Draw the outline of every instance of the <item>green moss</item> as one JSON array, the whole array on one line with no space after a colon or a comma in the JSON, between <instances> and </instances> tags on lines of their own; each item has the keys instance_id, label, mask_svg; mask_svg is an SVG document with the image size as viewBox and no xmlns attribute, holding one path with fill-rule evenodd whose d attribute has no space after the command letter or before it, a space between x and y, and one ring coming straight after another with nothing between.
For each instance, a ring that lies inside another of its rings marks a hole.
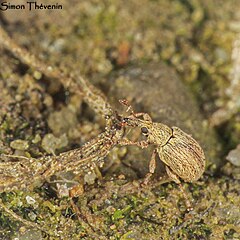
<instances>
[{"instance_id":1,"label":"green moss","mask_svg":"<svg viewBox=\"0 0 240 240\"><path fill-rule=\"evenodd\" d=\"M130 212L131 208L131 206L129 205L127 206L123 209L119 209L115 211L112 217L113 222L115 222L120 219L124 218L125 216L126 215Z\"/></svg>"}]
</instances>

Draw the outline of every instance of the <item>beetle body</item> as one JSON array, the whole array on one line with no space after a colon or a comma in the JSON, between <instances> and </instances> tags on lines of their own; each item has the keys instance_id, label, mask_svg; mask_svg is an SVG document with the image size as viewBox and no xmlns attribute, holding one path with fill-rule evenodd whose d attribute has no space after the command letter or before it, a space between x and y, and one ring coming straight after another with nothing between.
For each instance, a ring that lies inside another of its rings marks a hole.
<instances>
[{"instance_id":1,"label":"beetle body","mask_svg":"<svg viewBox=\"0 0 240 240\"><path fill-rule=\"evenodd\" d=\"M205 169L205 158L204 153L197 141L180 129L176 127L172 127L172 135L168 142L163 146L157 147L157 151L160 159L169 167L172 172L185 181L190 182L198 180L202 175Z\"/></svg>"},{"instance_id":2,"label":"beetle body","mask_svg":"<svg viewBox=\"0 0 240 240\"><path fill-rule=\"evenodd\" d=\"M171 128L164 124L160 123L154 123L149 115L145 113L135 113L132 107L126 99L120 101L120 103L128 107L127 111L132 111L131 115L123 119L123 124L132 127L140 127L142 134L146 136L147 140L135 142L126 139L121 143L127 145L132 145L134 144L143 148L147 147L150 143L156 145L149 163L149 173L145 177L143 184L147 184L150 178L155 171L156 167L156 155L158 155L160 159L165 165L165 169L169 179L177 183L185 199L186 205L188 210L192 210L191 204L181 184L180 178L181 179L187 182L192 182L198 180L202 175L205 169L205 158L203 150L196 140L176 126ZM143 116L143 119L138 118Z\"/></svg>"},{"instance_id":3,"label":"beetle body","mask_svg":"<svg viewBox=\"0 0 240 240\"><path fill-rule=\"evenodd\" d=\"M202 175L205 169L205 158L204 153L201 147L196 140L176 126L171 128L164 124L160 123L153 123L149 115L144 113L140 113L127 118L127 124L130 126L137 126L141 128L142 134L147 137L147 144L152 144L156 145L155 154L152 158L149 167L150 174L154 173L155 167L156 167L155 160L156 155L157 153L160 159L166 166L166 171L171 180L175 181L176 183L180 183L179 177L180 178L187 182L197 181ZM143 116L144 119L137 118L137 116Z\"/></svg>"}]
</instances>

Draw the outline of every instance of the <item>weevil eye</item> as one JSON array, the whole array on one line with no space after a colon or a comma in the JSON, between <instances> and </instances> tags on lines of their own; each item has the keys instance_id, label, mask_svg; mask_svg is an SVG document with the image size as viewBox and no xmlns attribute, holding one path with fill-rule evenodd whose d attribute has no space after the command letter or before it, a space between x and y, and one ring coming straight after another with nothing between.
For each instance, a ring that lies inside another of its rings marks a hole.
<instances>
[{"instance_id":1,"label":"weevil eye","mask_svg":"<svg viewBox=\"0 0 240 240\"><path fill-rule=\"evenodd\" d=\"M142 127L141 130L141 132L145 135L149 134L148 133L148 129L146 127Z\"/></svg>"}]
</instances>

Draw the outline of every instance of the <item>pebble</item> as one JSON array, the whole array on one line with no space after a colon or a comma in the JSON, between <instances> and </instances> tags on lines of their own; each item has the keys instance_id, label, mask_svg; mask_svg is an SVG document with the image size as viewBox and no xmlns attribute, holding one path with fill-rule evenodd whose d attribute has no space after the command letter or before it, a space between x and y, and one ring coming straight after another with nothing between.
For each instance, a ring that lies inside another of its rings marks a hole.
<instances>
[{"instance_id":1,"label":"pebble","mask_svg":"<svg viewBox=\"0 0 240 240\"><path fill-rule=\"evenodd\" d=\"M30 196L26 196L26 200L28 204L32 205L37 201L35 199Z\"/></svg>"},{"instance_id":2,"label":"pebble","mask_svg":"<svg viewBox=\"0 0 240 240\"><path fill-rule=\"evenodd\" d=\"M29 143L27 142L29 141L19 139L15 140L10 143L10 147L17 150L23 150L23 151L28 149L29 147Z\"/></svg>"},{"instance_id":3,"label":"pebble","mask_svg":"<svg viewBox=\"0 0 240 240\"><path fill-rule=\"evenodd\" d=\"M235 166L240 167L240 143L236 148L236 149L230 151L227 156L226 159L230 162Z\"/></svg>"},{"instance_id":4,"label":"pebble","mask_svg":"<svg viewBox=\"0 0 240 240\"><path fill-rule=\"evenodd\" d=\"M48 153L54 154L56 150L67 146L68 144L68 139L66 135L67 134L64 134L58 138L56 137L52 134L46 134L43 139L42 142L42 146L44 150Z\"/></svg>"}]
</instances>

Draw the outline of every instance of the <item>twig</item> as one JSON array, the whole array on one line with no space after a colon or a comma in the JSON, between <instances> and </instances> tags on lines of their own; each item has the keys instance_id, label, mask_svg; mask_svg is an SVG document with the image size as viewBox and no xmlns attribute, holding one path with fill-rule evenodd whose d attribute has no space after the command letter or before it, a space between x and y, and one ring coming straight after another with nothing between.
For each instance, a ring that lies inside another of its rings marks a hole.
<instances>
[{"instance_id":1,"label":"twig","mask_svg":"<svg viewBox=\"0 0 240 240\"><path fill-rule=\"evenodd\" d=\"M21 189L30 186L35 182L42 181L58 172L65 171L70 171L74 170L76 172L84 170L88 172L96 166L94 165L100 166L103 164L103 160L109 152L113 146L115 146L123 136L123 125L119 117L108 102L105 96L101 92L85 79L80 76L66 76L61 71L54 67L46 64L41 61L27 51L16 44L8 35L3 28L0 27L0 44L9 51L22 62L44 74L48 78L57 80L61 82L63 86L73 92L84 95L84 99L95 112L101 115L107 120L106 125L106 130L95 138L85 144L81 148L62 153L58 156L43 157L37 160L31 158L16 162L9 162L0 164L0 191L9 191L17 187Z\"/></svg>"},{"instance_id":2,"label":"twig","mask_svg":"<svg viewBox=\"0 0 240 240\"><path fill-rule=\"evenodd\" d=\"M68 171L73 171L77 173L85 171L86 172L92 172L96 165L102 167L104 158L108 155L111 149L117 144L124 134L124 130L121 126L121 121L118 125L112 126L112 129L108 129L84 145L80 148L61 153L59 156L49 156L38 159L28 158L30 159L22 159L17 162L3 162L0 166L0 192L14 190L15 188L22 189L27 187L31 187L35 182L41 182L53 175L59 172Z\"/></svg>"},{"instance_id":3,"label":"twig","mask_svg":"<svg viewBox=\"0 0 240 240\"><path fill-rule=\"evenodd\" d=\"M105 117L106 116L113 116L114 112L110 104L104 95L100 90L95 87L84 78L82 76L78 75L67 76L57 68L45 63L38 59L32 54L25 49L16 44L13 39L11 39L5 30L0 26L0 44L22 62L32 68L36 69L50 79L59 81L63 86L71 92L76 93L83 95L84 99L95 112L101 116Z\"/></svg>"}]
</instances>

